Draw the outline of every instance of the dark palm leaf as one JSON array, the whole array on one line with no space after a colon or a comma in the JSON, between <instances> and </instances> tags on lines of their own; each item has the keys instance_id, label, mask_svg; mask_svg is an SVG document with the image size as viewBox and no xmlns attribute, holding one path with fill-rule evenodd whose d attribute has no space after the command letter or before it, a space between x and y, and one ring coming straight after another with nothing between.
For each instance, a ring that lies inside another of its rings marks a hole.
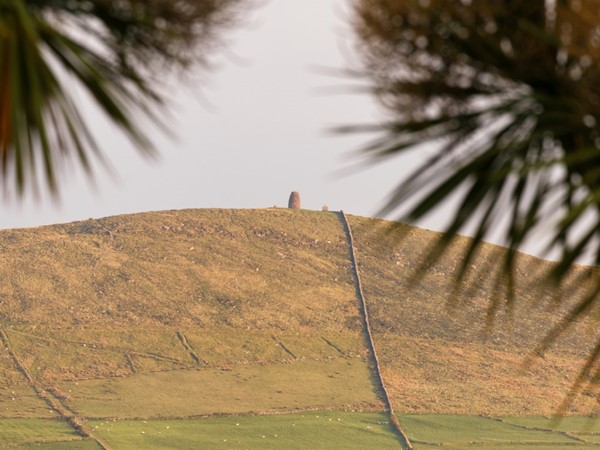
<instances>
[{"instance_id":1,"label":"dark palm leaf","mask_svg":"<svg viewBox=\"0 0 600 450\"><path fill-rule=\"evenodd\" d=\"M558 0L552 9L544 0L507 0L476 2L461 0L357 0L354 4L358 48L375 93L389 112L389 121L379 127L380 136L365 150L375 159L420 149L425 144L436 150L434 156L403 180L391 197L384 212L389 213L410 203L409 212L400 220L415 221L430 213L456 194L462 196L449 226L431 254L434 259L448 249L453 235L469 225L475 230L473 243L465 252L458 279L464 278L478 249L504 219L507 223L503 237L509 248L501 273L508 274L509 295L517 250L530 238L538 236L542 227L555 223L546 252L560 250L561 260L547 276L558 285L567 279L574 263L585 255L591 255L597 265L600 261L600 48L600 8L595 0ZM598 283L591 283L585 299L550 334L539 350L543 349L571 323L589 312L598 299ZM495 299L490 308L494 312L504 300Z\"/></svg>"},{"instance_id":2,"label":"dark palm leaf","mask_svg":"<svg viewBox=\"0 0 600 450\"><path fill-rule=\"evenodd\" d=\"M155 73L163 74L168 69L184 68L195 62L206 62L206 57L217 43L216 33L235 17L234 8L241 0L198 1L192 0L115 1L111 0L12 0L0 2L0 152L4 184L14 180L20 195L28 183L35 184L40 169L52 192L57 190L56 169L63 159L75 156L86 170L90 171L90 156L100 156L99 148L78 105L73 102L71 84L75 83L84 89L113 123L118 127L143 151L152 151L151 143L134 118L141 115L160 121L154 110L164 102L164 95L157 90L161 80Z\"/></svg>"}]
</instances>

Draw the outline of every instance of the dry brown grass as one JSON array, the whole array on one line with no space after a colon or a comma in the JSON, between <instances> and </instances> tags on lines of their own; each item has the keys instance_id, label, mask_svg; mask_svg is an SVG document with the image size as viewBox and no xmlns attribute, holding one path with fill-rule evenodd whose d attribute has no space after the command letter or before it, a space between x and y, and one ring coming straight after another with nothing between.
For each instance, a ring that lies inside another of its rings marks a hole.
<instances>
[{"instance_id":1,"label":"dry brown grass","mask_svg":"<svg viewBox=\"0 0 600 450\"><path fill-rule=\"evenodd\" d=\"M362 359L357 358L351 361L339 359L326 362L309 360L285 364L255 365L239 365L231 369L205 369L174 371L141 374L125 378L102 379L64 382L59 383L60 389L72 396L69 402L84 417L150 418L167 417L189 417L207 415L256 413L265 412L290 412L307 409L368 410L379 410L383 408L373 391L366 362Z\"/></svg>"},{"instance_id":2,"label":"dry brown grass","mask_svg":"<svg viewBox=\"0 0 600 450\"><path fill-rule=\"evenodd\" d=\"M158 326L187 327L225 326L282 330L327 329L331 331L358 331L357 311L353 299L352 277L348 270L344 236L335 213L278 210L194 210L140 214L23 230L3 231L0 237L0 324L60 327L85 325L120 327Z\"/></svg>"},{"instance_id":3,"label":"dry brown grass","mask_svg":"<svg viewBox=\"0 0 600 450\"><path fill-rule=\"evenodd\" d=\"M4 249L0 271L0 322L22 364L40 385L80 413L107 416L181 416L276 409L380 407L369 375L344 232L335 213L281 210L189 210L114 217L33 229L0 232L0 248Z\"/></svg>"},{"instance_id":4,"label":"dry brown grass","mask_svg":"<svg viewBox=\"0 0 600 450\"><path fill-rule=\"evenodd\" d=\"M330 378L329 367L367 359L345 237L337 214L274 208L270 210L186 210L128 215L25 230L0 231L0 322L22 362L38 382L64 396L67 403L74 401L74 383L85 382L89 392L106 382L127 390L128 382L154 376L177 383L169 374L205 374L208 392L228 376L235 387L235 373L246 370L269 379L296 367L303 367L342 397L342 391L354 389L347 378ZM484 333L486 307L496 291L490 276L476 276L468 289L459 290L461 302L448 308L454 270L460 262L456 250L440 260L416 287L408 282L436 233L400 226L388 237L372 231L384 222L351 216L363 282L384 376L398 411L482 414L545 414L554 413L587 353L596 328L593 322L580 324L527 373L520 368L523 360L557 317L547 288L527 286L548 263L524 256L520 256L515 321L500 311L490 335ZM23 394L24 413L10 408L12 387L28 390L7 358L0 359L0 404L11 416L43 417L32 399ZM488 245L472 264L492 272L503 249ZM361 371L364 377L354 405L376 403L366 369ZM299 392L290 405L340 406L334 397L302 402ZM586 413L596 404L588 394L578 398L571 412ZM269 402L251 404L251 390L247 392L246 410L258 410ZM110 416L119 404L94 405ZM459 238L456 246L466 246L466 238ZM406 235L400 246L397 235ZM185 337L187 348L177 334Z\"/></svg>"},{"instance_id":5,"label":"dry brown grass","mask_svg":"<svg viewBox=\"0 0 600 450\"><path fill-rule=\"evenodd\" d=\"M419 413L487 415L501 416L506 415L530 415L534 414L551 415L558 411L565 394L571 386L583 361L578 358L551 354L540 360L530 369L523 368L523 355L509 350L500 350L480 344L452 343L441 340L428 340L378 335L379 350L385 361L383 375L395 404L401 412ZM591 396L582 396L572 407L569 413L583 415L595 413L596 399Z\"/></svg>"},{"instance_id":6,"label":"dry brown grass","mask_svg":"<svg viewBox=\"0 0 600 450\"><path fill-rule=\"evenodd\" d=\"M57 415L49 410L48 406L42 399L38 398L34 390L28 383L21 373L17 369L8 351L0 344L0 418L52 418Z\"/></svg>"},{"instance_id":7,"label":"dry brown grass","mask_svg":"<svg viewBox=\"0 0 600 450\"><path fill-rule=\"evenodd\" d=\"M468 238L457 238L453 248L445 255L415 284L410 284L429 247L438 234L401 225L387 234L382 233L385 222L356 217L351 217L365 293L370 310L372 326L383 369L384 378L389 387L397 411L474 414L555 414L597 338L597 326L593 319L578 324L568 332L540 359L529 369L524 368L525 360L567 307L556 307L550 288L537 284L540 271L550 263L524 255L519 256L517 269L516 302L512 310L502 307L494 316L494 327L487 330L486 314L493 298L499 293L493 279L504 248L487 244L472 263L476 269L468 281L460 288L456 299L452 296L455 271L459 264L461 251L468 243ZM571 406L568 412L576 414L597 413L597 402L591 393L583 392ZM567 300L571 303L581 296L581 291Z\"/></svg>"}]
</instances>

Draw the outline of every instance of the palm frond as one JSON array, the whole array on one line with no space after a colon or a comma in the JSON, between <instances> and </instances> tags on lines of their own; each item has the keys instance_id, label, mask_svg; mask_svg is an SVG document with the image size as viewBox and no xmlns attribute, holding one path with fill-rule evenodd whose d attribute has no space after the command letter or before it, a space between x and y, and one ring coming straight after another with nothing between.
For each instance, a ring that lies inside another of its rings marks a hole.
<instances>
[{"instance_id":1,"label":"palm frond","mask_svg":"<svg viewBox=\"0 0 600 450\"><path fill-rule=\"evenodd\" d=\"M65 159L74 158L90 173L92 158L102 158L101 148L88 124L80 105L73 101L71 83L76 84L89 94L101 112L143 152L152 153L154 148L146 130L140 128L139 117L144 117L163 127L160 111L165 101L165 96L159 89L164 71L185 69L195 62L206 63L209 55L218 43L218 33L237 17L237 8L242 0L204 1L184 0L175 2L168 0L118 0L13 0L0 2L0 161L5 189L14 181L18 194L22 195L26 188L36 184L39 172L52 193L58 193L57 170Z\"/></svg>"},{"instance_id":2,"label":"palm frond","mask_svg":"<svg viewBox=\"0 0 600 450\"><path fill-rule=\"evenodd\" d=\"M400 221L414 222L439 209L453 195L461 196L444 235L434 247L426 264L430 265L450 247L453 235L471 225L475 229L472 244L465 249L456 280L460 283L467 276L473 256L504 220L503 239L508 248L504 261L499 261L510 301L495 298L490 306L490 318L500 306L510 305L516 256L527 240L540 235L551 222L553 226L547 251L559 251L562 259L544 276L557 286L567 281L575 263L590 253L598 265L600 261L600 94L596 91L600 83L600 10L594 0L558 1L551 15L544 0L483 2L467 2L459 0L355 0L354 5L357 49L378 98L390 113L376 140L363 150L373 159L416 151L426 145L435 152L424 164L401 181L381 213L388 214L412 204ZM542 344L548 346L567 326L587 314L600 298L596 283L592 283L583 305L576 307Z\"/></svg>"}]
</instances>

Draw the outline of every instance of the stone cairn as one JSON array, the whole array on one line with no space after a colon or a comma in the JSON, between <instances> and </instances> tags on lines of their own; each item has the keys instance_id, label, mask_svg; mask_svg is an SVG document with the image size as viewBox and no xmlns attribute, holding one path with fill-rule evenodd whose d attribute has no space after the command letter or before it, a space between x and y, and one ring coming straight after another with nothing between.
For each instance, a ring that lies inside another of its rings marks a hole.
<instances>
[{"instance_id":1,"label":"stone cairn","mask_svg":"<svg viewBox=\"0 0 600 450\"><path fill-rule=\"evenodd\" d=\"M290 196L288 204L288 208L293 209L299 209L301 208L300 193L295 191L290 194Z\"/></svg>"},{"instance_id":2,"label":"stone cairn","mask_svg":"<svg viewBox=\"0 0 600 450\"><path fill-rule=\"evenodd\" d=\"M322 212L328 212L329 210L329 208L327 204L324 204L322 207Z\"/></svg>"}]
</instances>

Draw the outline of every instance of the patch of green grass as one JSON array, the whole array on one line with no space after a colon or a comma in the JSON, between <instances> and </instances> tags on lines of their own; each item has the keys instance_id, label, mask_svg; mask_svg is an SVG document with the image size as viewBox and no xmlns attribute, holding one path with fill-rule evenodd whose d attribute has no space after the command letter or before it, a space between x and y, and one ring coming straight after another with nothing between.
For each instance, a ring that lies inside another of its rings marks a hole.
<instances>
[{"instance_id":1,"label":"patch of green grass","mask_svg":"<svg viewBox=\"0 0 600 450\"><path fill-rule=\"evenodd\" d=\"M514 444L524 445L543 444L547 445L562 444L578 444L577 440L560 433L553 432L548 430L530 430L500 421L477 416L429 415L402 415L398 417L403 428L411 440L417 443L461 447L472 446L476 444L479 446L494 445L506 444L508 446Z\"/></svg>"},{"instance_id":2,"label":"patch of green grass","mask_svg":"<svg viewBox=\"0 0 600 450\"><path fill-rule=\"evenodd\" d=\"M95 421L89 422L95 431L112 446L119 449L160 449L195 450L200 448L221 449L390 449L399 449L400 445L387 422L385 415L376 413L352 413L331 411L265 416L253 416L210 418L193 420L112 421Z\"/></svg>"},{"instance_id":3,"label":"patch of green grass","mask_svg":"<svg viewBox=\"0 0 600 450\"><path fill-rule=\"evenodd\" d=\"M558 418L538 417L524 417L505 417L501 419L506 423L527 428L545 429L546 430L575 433L587 433L600 434L600 417L562 417Z\"/></svg>"},{"instance_id":4,"label":"patch of green grass","mask_svg":"<svg viewBox=\"0 0 600 450\"><path fill-rule=\"evenodd\" d=\"M146 418L151 417L181 417L219 413L243 413L275 410L280 411L290 411L307 408L342 408L355 409L381 406L375 394L366 362L361 358L348 359L340 358L332 361L303 360L288 364L260 365L240 365L228 370L211 369L181 370L136 375L122 379L85 380L59 383L60 389L70 395L69 403L84 417L95 417Z\"/></svg>"},{"instance_id":5,"label":"patch of green grass","mask_svg":"<svg viewBox=\"0 0 600 450\"><path fill-rule=\"evenodd\" d=\"M50 419L2 419L0 422L0 447L12 447L30 444L43 443L61 441L81 440L80 436L76 434L74 430L63 421Z\"/></svg>"},{"instance_id":6,"label":"patch of green grass","mask_svg":"<svg viewBox=\"0 0 600 450\"><path fill-rule=\"evenodd\" d=\"M266 330L261 332L225 329L183 330L155 327L141 330L106 330L70 328L51 333L51 337L34 332L19 330L8 331L13 349L19 356L23 364L35 378L49 384L61 381L96 378L124 377L139 372L152 372L210 365L220 367L241 364L287 363L299 359L312 359L325 360L343 357L364 356L364 343L359 333L329 334L322 336L305 333L287 334ZM184 335L196 355L202 360L198 365L176 336L178 331ZM16 373L6 385L11 386L20 375ZM284 350L289 349L294 356ZM4 375L9 372L0 370Z\"/></svg>"},{"instance_id":7,"label":"patch of green grass","mask_svg":"<svg viewBox=\"0 0 600 450\"><path fill-rule=\"evenodd\" d=\"M420 444L413 445L415 450L441 450L445 449L450 450L479 450L483 449L488 450L597 450L599 446L582 444L565 444L555 443L533 444L528 443L524 444L515 443L507 444L490 444L488 445L479 443L475 445L444 445L442 448L438 445Z\"/></svg>"},{"instance_id":8,"label":"patch of green grass","mask_svg":"<svg viewBox=\"0 0 600 450\"><path fill-rule=\"evenodd\" d=\"M225 365L248 364L282 362L287 362L293 360L271 336L270 332L251 332L245 331L225 332L221 330L205 330L201 334L196 331L185 333L189 343L197 355L209 364L218 366Z\"/></svg>"},{"instance_id":9,"label":"patch of green grass","mask_svg":"<svg viewBox=\"0 0 600 450\"><path fill-rule=\"evenodd\" d=\"M316 336L301 334L289 335L291 334L280 334L275 336L299 358L320 359L326 359L337 358L343 356L355 356L359 355L366 356L363 337L357 334L351 335L333 335L325 334L322 336Z\"/></svg>"},{"instance_id":10,"label":"patch of green grass","mask_svg":"<svg viewBox=\"0 0 600 450\"><path fill-rule=\"evenodd\" d=\"M82 439L77 441L63 441L47 443L43 443L27 445L17 447L21 450L102 450L102 448L95 440L91 439Z\"/></svg>"},{"instance_id":11,"label":"patch of green grass","mask_svg":"<svg viewBox=\"0 0 600 450\"><path fill-rule=\"evenodd\" d=\"M192 362L176 336L177 329L172 327L157 326L153 327L133 328L109 328L71 327L52 333L53 338L74 341L92 346L96 348L114 350L120 353L137 352L141 353L148 352L166 358L187 363Z\"/></svg>"},{"instance_id":12,"label":"patch of green grass","mask_svg":"<svg viewBox=\"0 0 600 450\"><path fill-rule=\"evenodd\" d=\"M599 434L577 433L569 433L569 435L571 435L579 439L584 442L597 445L596 446L596 447L600 447L600 436Z\"/></svg>"},{"instance_id":13,"label":"patch of green grass","mask_svg":"<svg viewBox=\"0 0 600 450\"><path fill-rule=\"evenodd\" d=\"M596 444L600 444L600 417L564 417L551 419L546 417L508 417L503 419L504 422L529 429L542 429L565 433L586 442Z\"/></svg>"}]
</instances>

